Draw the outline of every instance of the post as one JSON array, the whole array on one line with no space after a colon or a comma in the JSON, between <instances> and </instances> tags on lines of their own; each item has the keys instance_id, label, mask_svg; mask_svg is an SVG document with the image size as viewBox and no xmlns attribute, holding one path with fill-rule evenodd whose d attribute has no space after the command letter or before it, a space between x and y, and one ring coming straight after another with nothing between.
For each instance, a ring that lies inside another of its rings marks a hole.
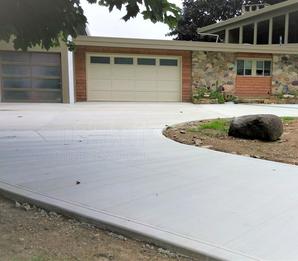
<instances>
[{"instance_id":1,"label":"post","mask_svg":"<svg viewBox=\"0 0 298 261\"><path fill-rule=\"evenodd\" d=\"M225 31L225 43L229 43L229 31L227 28Z\"/></svg>"},{"instance_id":2,"label":"post","mask_svg":"<svg viewBox=\"0 0 298 261\"><path fill-rule=\"evenodd\" d=\"M256 21L254 24L254 45L258 44L257 43L257 36L258 30L257 25L258 25Z\"/></svg>"},{"instance_id":3,"label":"post","mask_svg":"<svg viewBox=\"0 0 298 261\"><path fill-rule=\"evenodd\" d=\"M285 17L285 28L284 43L287 44L288 44L289 34L289 13L287 13Z\"/></svg>"},{"instance_id":4,"label":"post","mask_svg":"<svg viewBox=\"0 0 298 261\"><path fill-rule=\"evenodd\" d=\"M268 44L272 44L273 30L273 18L271 17L269 21L269 39Z\"/></svg>"},{"instance_id":5,"label":"post","mask_svg":"<svg viewBox=\"0 0 298 261\"><path fill-rule=\"evenodd\" d=\"M239 44L243 44L243 26L240 26L239 33Z\"/></svg>"}]
</instances>

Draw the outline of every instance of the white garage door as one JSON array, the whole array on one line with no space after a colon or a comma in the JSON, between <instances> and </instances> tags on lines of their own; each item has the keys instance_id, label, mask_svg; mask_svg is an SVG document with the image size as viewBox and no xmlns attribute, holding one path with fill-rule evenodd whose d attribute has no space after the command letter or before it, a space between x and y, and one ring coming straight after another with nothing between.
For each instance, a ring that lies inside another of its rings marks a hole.
<instances>
[{"instance_id":1,"label":"white garage door","mask_svg":"<svg viewBox=\"0 0 298 261\"><path fill-rule=\"evenodd\" d=\"M181 63L179 57L136 56L132 55L87 54L87 100L90 101L181 101Z\"/></svg>"}]
</instances>

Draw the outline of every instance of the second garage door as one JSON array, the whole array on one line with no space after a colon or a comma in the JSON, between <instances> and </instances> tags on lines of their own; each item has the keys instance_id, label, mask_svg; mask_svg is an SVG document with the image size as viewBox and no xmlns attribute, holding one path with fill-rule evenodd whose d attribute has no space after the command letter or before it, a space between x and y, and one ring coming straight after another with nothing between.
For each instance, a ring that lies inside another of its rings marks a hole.
<instances>
[{"instance_id":1,"label":"second garage door","mask_svg":"<svg viewBox=\"0 0 298 261\"><path fill-rule=\"evenodd\" d=\"M126 55L88 54L86 63L87 73L87 100L90 101L181 101L181 62L179 57L167 57Z\"/></svg>"},{"instance_id":2,"label":"second garage door","mask_svg":"<svg viewBox=\"0 0 298 261\"><path fill-rule=\"evenodd\" d=\"M8 52L0 51L0 87L2 99L3 102L62 102L61 68L61 61L60 54L52 53L24 52Z\"/></svg>"}]
</instances>

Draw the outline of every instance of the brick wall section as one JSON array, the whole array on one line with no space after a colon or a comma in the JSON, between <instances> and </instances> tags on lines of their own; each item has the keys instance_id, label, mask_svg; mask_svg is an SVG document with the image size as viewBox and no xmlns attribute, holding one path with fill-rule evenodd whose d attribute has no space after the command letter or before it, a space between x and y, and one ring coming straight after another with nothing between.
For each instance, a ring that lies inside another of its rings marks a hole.
<instances>
[{"instance_id":1,"label":"brick wall section","mask_svg":"<svg viewBox=\"0 0 298 261\"><path fill-rule=\"evenodd\" d=\"M271 89L272 77L254 77L248 76L250 77L241 76L237 76L236 79L236 90L235 95L241 97L266 97L270 95L271 95Z\"/></svg>"},{"instance_id":2,"label":"brick wall section","mask_svg":"<svg viewBox=\"0 0 298 261\"><path fill-rule=\"evenodd\" d=\"M76 101L87 101L86 82L86 53L90 52L101 53L135 54L134 55L140 54L151 55L161 55L178 56L182 57L182 101L187 102L191 101L192 92L191 89L191 83L192 81L191 76L192 70L191 51L169 50L150 49L142 48L125 48L105 47L83 46L77 46L75 53L75 72L76 94Z\"/></svg>"},{"instance_id":3,"label":"brick wall section","mask_svg":"<svg viewBox=\"0 0 298 261\"><path fill-rule=\"evenodd\" d=\"M268 59L272 59L273 55L271 54L254 53L253 53L237 53L237 57L240 58L259 58Z\"/></svg>"}]
</instances>

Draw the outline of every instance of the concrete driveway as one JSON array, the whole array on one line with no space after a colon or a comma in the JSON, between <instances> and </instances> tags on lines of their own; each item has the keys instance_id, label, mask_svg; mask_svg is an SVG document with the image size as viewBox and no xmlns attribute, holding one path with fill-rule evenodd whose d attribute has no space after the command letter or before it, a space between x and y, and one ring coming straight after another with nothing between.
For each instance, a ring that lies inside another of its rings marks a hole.
<instances>
[{"instance_id":1,"label":"concrete driveway","mask_svg":"<svg viewBox=\"0 0 298 261\"><path fill-rule=\"evenodd\" d=\"M161 245L169 245L193 252L198 255L231 260L298 260L298 167L222 153L179 144L164 138L161 134L161 129L166 125L185 121L219 117L230 117L244 114L265 113L273 113L279 115L298 116L298 105L280 105L197 105L178 103L83 103L74 105L20 104L0 104L0 191L16 196L21 196L40 205L88 220L100 225L158 241Z\"/></svg>"}]
</instances>

